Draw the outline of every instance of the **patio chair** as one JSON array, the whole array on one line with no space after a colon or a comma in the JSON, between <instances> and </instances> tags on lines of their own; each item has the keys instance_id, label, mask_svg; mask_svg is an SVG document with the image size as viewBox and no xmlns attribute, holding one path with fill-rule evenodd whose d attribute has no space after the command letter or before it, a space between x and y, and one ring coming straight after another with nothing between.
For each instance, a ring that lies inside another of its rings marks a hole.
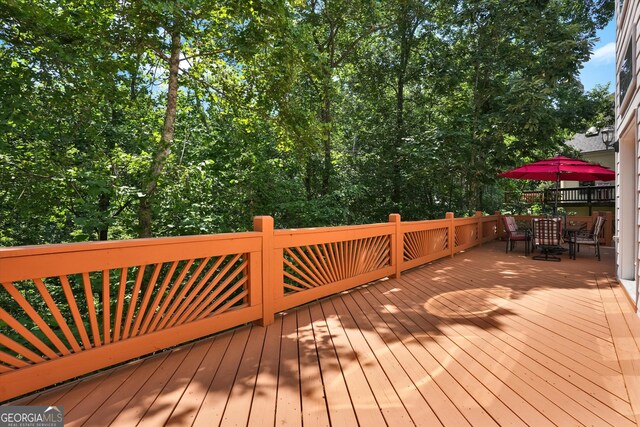
<instances>
[{"instance_id":1,"label":"patio chair","mask_svg":"<svg viewBox=\"0 0 640 427\"><path fill-rule=\"evenodd\" d=\"M599 242L600 235L603 229L604 224L606 221L605 217L598 216L595 222L591 231L587 233L580 233L576 234L575 239L573 243L575 245L576 249L573 254L575 260L575 252L578 251L579 252L580 245L589 245L594 246L595 250L595 254L598 258L599 262L601 260Z\"/></svg>"},{"instance_id":2,"label":"patio chair","mask_svg":"<svg viewBox=\"0 0 640 427\"><path fill-rule=\"evenodd\" d=\"M532 246L539 249L541 254L533 257L532 259L558 262L562 259L555 255L560 254L564 250L561 245L562 241L561 236L562 231L561 222L561 218L537 218L533 220Z\"/></svg>"},{"instance_id":3,"label":"patio chair","mask_svg":"<svg viewBox=\"0 0 640 427\"><path fill-rule=\"evenodd\" d=\"M514 217L510 216L502 216L504 227L507 234L506 253L508 253L510 249L512 252L516 241L523 241L525 246L525 256L528 256L529 252L529 245L531 240L531 236L529 230L519 230L516 222Z\"/></svg>"}]
</instances>

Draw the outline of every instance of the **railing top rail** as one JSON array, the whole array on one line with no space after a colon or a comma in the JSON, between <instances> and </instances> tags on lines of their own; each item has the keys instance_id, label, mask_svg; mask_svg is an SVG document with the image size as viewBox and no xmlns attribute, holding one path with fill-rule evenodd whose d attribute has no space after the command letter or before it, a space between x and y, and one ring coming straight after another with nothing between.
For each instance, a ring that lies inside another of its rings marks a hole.
<instances>
[{"instance_id":1,"label":"railing top rail","mask_svg":"<svg viewBox=\"0 0 640 427\"><path fill-rule=\"evenodd\" d=\"M452 221L449 219L438 219L436 220L408 221L400 223L400 228L402 232L412 232L424 230L429 230L448 227Z\"/></svg>"},{"instance_id":2,"label":"railing top rail","mask_svg":"<svg viewBox=\"0 0 640 427\"><path fill-rule=\"evenodd\" d=\"M461 218L454 218L454 222L459 225L462 224L469 224L477 222L481 218L479 217L463 217Z\"/></svg>"},{"instance_id":3,"label":"railing top rail","mask_svg":"<svg viewBox=\"0 0 640 427\"><path fill-rule=\"evenodd\" d=\"M237 233L228 233L204 235L182 236L154 238L146 238L125 240L103 241L71 243L9 247L0 248L0 259L33 255L58 254L65 253L108 250L112 249L137 248L143 249L147 247L162 246L189 243L199 243L227 241L237 241L249 239L256 239L262 235L258 232L239 232Z\"/></svg>"},{"instance_id":4,"label":"railing top rail","mask_svg":"<svg viewBox=\"0 0 640 427\"><path fill-rule=\"evenodd\" d=\"M343 241L355 240L379 236L391 236L395 231L396 224L392 223L332 227L297 229L276 230L274 233L274 247L280 249L286 247L293 247L320 244Z\"/></svg>"},{"instance_id":5,"label":"railing top rail","mask_svg":"<svg viewBox=\"0 0 640 427\"><path fill-rule=\"evenodd\" d=\"M294 235L303 234L318 234L332 232L339 232L359 230L380 229L388 229L392 231L394 226L389 223L378 223L376 224L371 224L355 225L343 226L321 227L304 228L294 229L280 229L273 231L276 236Z\"/></svg>"}]
</instances>

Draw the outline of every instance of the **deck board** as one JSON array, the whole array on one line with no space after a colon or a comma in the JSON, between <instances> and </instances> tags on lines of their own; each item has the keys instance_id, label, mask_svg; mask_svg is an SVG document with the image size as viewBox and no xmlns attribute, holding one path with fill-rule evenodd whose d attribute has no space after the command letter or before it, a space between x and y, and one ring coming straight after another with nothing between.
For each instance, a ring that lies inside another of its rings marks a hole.
<instances>
[{"instance_id":1,"label":"deck board","mask_svg":"<svg viewBox=\"0 0 640 427\"><path fill-rule=\"evenodd\" d=\"M389 347L389 343L381 336L365 313L361 311L361 307L356 304L348 296L339 300L334 300L338 315L345 320L345 327L364 331L362 335L370 349L360 353L373 355L384 373L414 424L436 426L441 424L423 395L416 392L416 386L403 368L404 363L408 362L397 356ZM366 365L372 362L374 358L368 358L364 354L360 362Z\"/></svg>"},{"instance_id":2,"label":"deck board","mask_svg":"<svg viewBox=\"0 0 640 427\"><path fill-rule=\"evenodd\" d=\"M337 425L350 427L358 425L357 419L349 392L346 384L326 321L320 304L313 304L309 306L317 351L325 389L325 394L327 401L327 406L331 423Z\"/></svg>"},{"instance_id":3,"label":"deck board","mask_svg":"<svg viewBox=\"0 0 640 427\"><path fill-rule=\"evenodd\" d=\"M218 425L222 418L235 381L252 331L256 327L245 327L237 330L234 334L213 380L205 394L204 399L195 419L193 425L204 426Z\"/></svg>"},{"instance_id":4,"label":"deck board","mask_svg":"<svg viewBox=\"0 0 640 427\"><path fill-rule=\"evenodd\" d=\"M556 338L553 331L536 329L536 325L523 319L511 316L501 316L499 323L489 317L473 316L468 312L470 321L480 329L499 330L503 327L510 326L509 333L501 335L505 342L527 350L526 354L530 356L551 354L554 356L545 360L549 360L553 362L560 362L566 366L573 368L576 372L596 381L602 379L617 378L623 389L624 384L620 376L615 377L615 373L620 373L619 366L616 362L610 367L604 365L586 357L583 353L584 349L573 350L562 341ZM441 299L451 300L451 304L447 310L451 312L463 310L465 306L478 306L483 300L479 296L470 295L461 297L457 295L455 301L446 296ZM422 298L417 294L415 298ZM457 308L455 302L458 302Z\"/></svg>"},{"instance_id":5,"label":"deck board","mask_svg":"<svg viewBox=\"0 0 640 427\"><path fill-rule=\"evenodd\" d=\"M593 414L597 416L600 410L606 412L609 408L604 407L599 401L592 398L590 394L599 394L607 401L615 398L606 393L600 393L601 389L586 381L581 381L574 379L574 383L579 383L581 387L564 380L564 377L571 377L571 372L565 367L550 360L552 366L548 367L529 358L529 350L515 355L514 360L529 359L527 366L529 374L526 378L529 383L540 387L540 391L546 395L552 396L554 402L560 402L563 408L573 408L577 415L583 418L579 421L587 424L592 422L590 417L584 413L570 397L576 394L580 395L580 400L586 409L592 409ZM617 420L617 425L622 425L627 421L619 417L617 413L609 411L610 418ZM496 344L494 340L489 336L484 336L484 342ZM441 327L448 336L457 336L454 331L450 332ZM506 335L512 332L508 329L503 327L504 334ZM502 351L510 352L508 348L499 345ZM629 407L627 402L621 402L625 408ZM516 367L512 367L512 372L518 371ZM548 387L549 382L554 387ZM584 392L583 388L587 389L588 393ZM444 298L438 301L443 302ZM465 332L460 332L461 336ZM478 334L482 334L481 330Z\"/></svg>"},{"instance_id":6,"label":"deck board","mask_svg":"<svg viewBox=\"0 0 640 427\"><path fill-rule=\"evenodd\" d=\"M68 421L70 425L83 420L85 425L97 425L102 424L106 425L111 424L121 411L129 402L138 390L143 387L146 381L157 369L168 355L164 354L163 355L146 359L136 365L128 367L131 373L125 381L121 383L116 391L109 396L105 396L105 400L101 402L99 408L85 420L84 417L74 417ZM70 413L67 417L67 420L74 414Z\"/></svg>"},{"instance_id":7,"label":"deck board","mask_svg":"<svg viewBox=\"0 0 640 427\"><path fill-rule=\"evenodd\" d=\"M342 373L348 387L349 391L357 418L360 425L385 425L385 419L372 390L362 369L355 353L351 347L333 305L330 300L323 300L321 305L326 321L328 331L332 338Z\"/></svg>"},{"instance_id":8,"label":"deck board","mask_svg":"<svg viewBox=\"0 0 640 427\"><path fill-rule=\"evenodd\" d=\"M565 256L560 264L531 260L516 251L505 255L503 243L492 243L403 273L400 278L383 280L280 314L270 327L245 326L16 400L13 404L64 405L66 424L73 426L122 425L243 425L260 426L301 425L310 426L437 425L452 426L475 425L637 425L640 420L640 319L633 311L621 287L614 281L612 250L604 249L601 263L584 253L575 262Z\"/></svg>"},{"instance_id":9,"label":"deck board","mask_svg":"<svg viewBox=\"0 0 640 427\"><path fill-rule=\"evenodd\" d=\"M326 402L325 389L322 376L311 318L308 305L296 310L298 329L298 343L300 378L302 406L302 421L304 425L313 426L325 426L329 424L329 416Z\"/></svg>"},{"instance_id":10,"label":"deck board","mask_svg":"<svg viewBox=\"0 0 640 427\"><path fill-rule=\"evenodd\" d=\"M192 425L205 398L212 382L220 367L222 360L228 349L234 334L233 332L228 332L216 337L213 341L207 354L203 362L192 378L189 385L176 405L167 424L175 426Z\"/></svg>"},{"instance_id":11,"label":"deck board","mask_svg":"<svg viewBox=\"0 0 640 427\"><path fill-rule=\"evenodd\" d=\"M267 328L264 347L255 386L248 426L273 426L275 422L276 403L277 401L278 375L282 329L282 317L277 317L273 326Z\"/></svg>"}]
</instances>

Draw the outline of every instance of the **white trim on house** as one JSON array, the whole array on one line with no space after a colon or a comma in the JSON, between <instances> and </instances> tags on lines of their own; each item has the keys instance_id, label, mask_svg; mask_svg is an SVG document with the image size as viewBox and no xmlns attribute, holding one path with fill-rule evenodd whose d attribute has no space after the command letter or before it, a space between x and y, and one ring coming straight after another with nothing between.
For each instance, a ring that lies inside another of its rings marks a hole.
<instances>
[{"instance_id":1,"label":"white trim on house","mask_svg":"<svg viewBox=\"0 0 640 427\"><path fill-rule=\"evenodd\" d=\"M637 306L639 305L640 283L639 277L640 235L640 87L640 1L624 1L624 7L620 7L620 0L616 0L617 20L616 41L616 137L619 142L619 152L616 156L616 228L617 232L616 247L617 277L629 295L630 300ZM621 73L630 45L631 47L631 71L630 82L624 98L620 100L621 92Z\"/></svg>"}]
</instances>

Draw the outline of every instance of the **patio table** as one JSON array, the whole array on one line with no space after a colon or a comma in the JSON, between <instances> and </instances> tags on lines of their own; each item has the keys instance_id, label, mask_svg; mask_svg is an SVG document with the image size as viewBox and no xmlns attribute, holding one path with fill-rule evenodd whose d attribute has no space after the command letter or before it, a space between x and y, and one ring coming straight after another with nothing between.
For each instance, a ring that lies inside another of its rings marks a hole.
<instances>
[{"instance_id":1,"label":"patio table","mask_svg":"<svg viewBox=\"0 0 640 427\"><path fill-rule=\"evenodd\" d=\"M576 259L576 237L579 232L587 228L585 223L579 223L577 224L570 224L565 227L564 233L569 245L569 257L574 260Z\"/></svg>"}]
</instances>

